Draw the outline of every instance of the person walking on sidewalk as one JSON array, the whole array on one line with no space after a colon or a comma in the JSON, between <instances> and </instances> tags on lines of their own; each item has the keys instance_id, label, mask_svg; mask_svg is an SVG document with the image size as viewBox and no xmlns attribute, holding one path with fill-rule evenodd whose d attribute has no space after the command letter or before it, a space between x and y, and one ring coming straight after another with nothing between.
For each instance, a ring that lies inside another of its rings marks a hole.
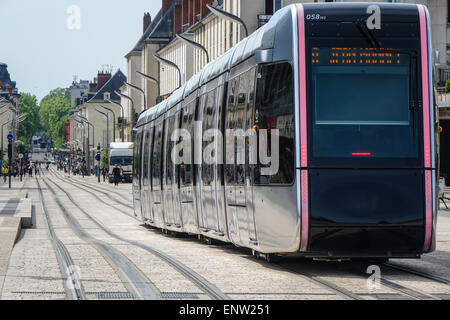
<instances>
[{"instance_id":1,"label":"person walking on sidewalk","mask_svg":"<svg viewBox=\"0 0 450 320\"><path fill-rule=\"evenodd\" d=\"M6 165L4 165L2 169L2 173L4 182L5 184L7 180L8 170L8 169Z\"/></svg>"},{"instance_id":2,"label":"person walking on sidewalk","mask_svg":"<svg viewBox=\"0 0 450 320\"><path fill-rule=\"evenodd\" d=\"M114 178L114 182L115 186L118 186L120 179L121 176L120 169L117 164L116 164L112 172Z\"/></svg>"}]
</instances>

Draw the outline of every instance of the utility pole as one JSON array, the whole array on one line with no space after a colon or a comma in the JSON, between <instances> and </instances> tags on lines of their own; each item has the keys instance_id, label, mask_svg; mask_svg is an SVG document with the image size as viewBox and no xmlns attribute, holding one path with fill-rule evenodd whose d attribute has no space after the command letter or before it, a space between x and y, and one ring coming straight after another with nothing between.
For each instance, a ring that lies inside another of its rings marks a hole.
<instances>
[{"instance_id":1,"label":"utility pole","mask_svg":"<svg viewBox=\"0 0 450 320\"><path fill-rule=\"evenodd\" d=\"M12 163L13 151L13 147L12 142L14 138L12 134L10 133L7 138L8 138L8 163L9 171L8 169L9 181L9 189L11 189L11 175Z\"/></svg>"},{"instance_id":2,"label":"utility pole","mask_svg":"<svg viewBox=\"0 0 450 320\"><path fill-rule=\"evenodd\" d=\"M98 168L97 172L98 178L98 183L100 183L100 166L101 154L100 149L101 151L100 142L97 147L97 155L96 155L98 163Z\"/></svg>"}]
</instances>

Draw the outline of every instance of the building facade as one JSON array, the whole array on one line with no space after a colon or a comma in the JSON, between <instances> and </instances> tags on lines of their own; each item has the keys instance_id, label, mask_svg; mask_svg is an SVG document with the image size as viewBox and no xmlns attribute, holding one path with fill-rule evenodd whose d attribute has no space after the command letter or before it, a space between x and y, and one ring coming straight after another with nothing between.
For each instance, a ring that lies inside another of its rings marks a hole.
<instances>
[{"instance_id":1,"label":"building facade","mask_svg":"<svg viewBox=\"0 0 450 320\"><path fill-rule=\"evenodd\" d=\"M4 63L0 63L0 116L1 138L1 147L3 156L0 160L1 164L7 157L8 144L7 135L11 132L16 138L18 134L18 123L15 121L19 111L19 97L18 90L16 87L16 82L11 80L10 74L7 69L9 67Z\"/></svg>"}]
</instances>

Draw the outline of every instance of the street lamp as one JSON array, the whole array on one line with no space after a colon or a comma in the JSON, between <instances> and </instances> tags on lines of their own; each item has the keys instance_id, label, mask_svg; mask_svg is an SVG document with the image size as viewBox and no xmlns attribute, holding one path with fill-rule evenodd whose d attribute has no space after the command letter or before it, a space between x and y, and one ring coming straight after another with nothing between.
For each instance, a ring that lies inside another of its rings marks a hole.
<instances>
[{"instance_id":1,"label":"street lamp","mask_svg":"<svg viewBox=\"0 0 450 320\"><path fill-rule=\"evenodd\" d=\"M144 98L144 110L148 109L147 108L146 96L144 91L143 89L139 87L134 85L127 82L125 82L125 84L134 89L142 93Z\"/></svg>"},{"instance_id":2,"label":"street lamp","mask_svg":"<svg viewBox=\"0 0 450 320\"><path fill-rule=\"evenodd\" d=\"M124 142L124 138L123 125L124 113L124 109L122 105L120 103L114 102L111 100L107 98L105 100L112 104L114 104L120 107L121 109L122 120L121 131L121 138L122 142Z\"/></svg>"},{"instance_id":3,"label":"street lamp","mask_svg":"<svg viewBox=\"0 0 450 320\"><path fill-rule=\"evenodd\" d=\"M131 103L131 115L132 113L131 120L135 119L134 118L134 114L135 110L134 106L134 102L132 98L120 92L115 90L114 92L118 95L130 101Z\"/></svg>"},{"instance_id":4,"label":"street lamp","mask_svg":"<svg viewBox=\"0 0 450 320\"><path fill-rule=\"evenodd\" d=\"M157 85L158 91L158 96L156 100L156 103L159 103L160 101L161 92L160 87L160 82L155 78L147 74L141 72L137 70L136 69L136 73L137 73L144 78L144 79L149 80L153 82Z\"/></svg>"},{"instance_id":5,"label":"street lamp","mask_svg":"<svg viewBox=\"0 0 450 320\"><path fill-rule=\"evenodd\" d=\"M95 109L95 111L105 116L106 117L107 131L107 139L106 143L108 147L109 145L109 114L106 112L99 111L98 109Z\"/></svg>"},{"instance_id":6,"label":"street lamp","mask_svg":"<svg viewBox=\"0 0 450 320\"><path fill-rule=\"evenodd\" d=\"M174 68L178 71L179 77L179 85L177 89L180 87L181 87L182 80L181 77L181 71L179 67L173 62L163 58L155 54L153 54L153 57L161 63L166 64Z\"/></svg>"},{"instance_id":7,"label":"street lamp","mask_svg":"<svg viewBox=\"0 0 450 320\"><path fill-rule=\"evenodd\" d=\"M243 26L245 33L246 36L244 37L248 37L248 30L246 25L244 21L240 18L230 13L217 8L211 6L207 4L206 6L211 12L217 16L229 21L237 23Z\"/></svg>"},{"instance_id":8,"label":"street lamp","mask_svg":"<svg viewBox=\"0 0 450 320\"><path fill-rule=\"evenodd\" d=\"M189 45L193 46L203 51L206 55L207 59L207 63L211 62L210 61L209 53L208 52L206 48L202 45L201 44L189 39L188 39L181 35L177 34L177 38Z\"/></svg>"},{"instance_id":9,"label":"street lamp","mask_svg":"<svg viewBox=\"0 0 450 320\"><path fill-rule=\"evenodd\" d=\"M112 109L102 106L101 104L100 107L112 113L113 117L113 127L112 125L113 133L113 142L117 141L116 140L115 133L115 129L116 117L115 113ZM109 145L108 146L109 148Z\"/></svg>"}]
</instances>

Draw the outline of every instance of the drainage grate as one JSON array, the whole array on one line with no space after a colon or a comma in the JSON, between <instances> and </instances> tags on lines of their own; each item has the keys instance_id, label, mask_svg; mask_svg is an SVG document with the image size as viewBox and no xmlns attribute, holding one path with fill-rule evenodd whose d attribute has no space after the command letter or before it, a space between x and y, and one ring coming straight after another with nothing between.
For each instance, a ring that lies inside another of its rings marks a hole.
<instances>
[{"instance_id":1,"label":"drainage grate","mask_svg":"<svg viewBox=\"0 0 450 320\"><path fill-rule=\"evenodd\" d=\"M135 299L135 295L131 293L127 292L87 292L84 294L89 295L96 295L98 299Z\"/></svg>"},{"instance_id":2,"label":"drainage grate","mask_svg":"<svg viewBox=\"0 0 450 320\"><path fill-rule=\"evenodd\" d=\"M67 294L65 292L51 291L14 291L10 293L17 294L34 295L63 295Z\"/></svg>"},{"instance_id":3,"label":"drainage grate","mask_svg":"<svg viewBox=\"0 0 450 320\"><path fill-rule=\"evenodd\" d=\"M173 292L164 292L162 293L161 294L161 298L164 299L199 299L199 298L198 294L194 293Z\"/></svg>"}]
</instances>

